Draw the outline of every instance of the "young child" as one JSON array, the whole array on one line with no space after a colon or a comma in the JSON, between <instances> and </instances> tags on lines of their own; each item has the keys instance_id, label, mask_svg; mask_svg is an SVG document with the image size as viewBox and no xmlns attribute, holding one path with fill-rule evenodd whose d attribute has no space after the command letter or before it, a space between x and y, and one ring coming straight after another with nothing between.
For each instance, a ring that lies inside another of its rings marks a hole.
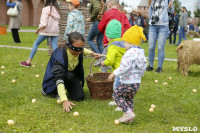
<instances>
[{"instance_id":1,"label":"young child","mask_svg":"<svg viewBox=\"0 0 200 133\"><path fill-rule=\"evenodd\" d=\"M107 48L107 52L106 59L105 61L101 61L101 65L104 66L111 66L113 70L116 70L120 65L121 59L124 54L126 51L125 46L124 48L124 43L120 37L121 37L121 29L122 25L121 24L118 20L114 19L110 21L106 28L106 29L105 33L109 42ZM119 77L115 77L113 87L113 91L117 90L116 89L120 84ZM111 106L117 105L115 101L111 102L108 104ZM120 109L119 107L114 110L116 111L121 111L121 107Z\"/></svg>"},{"instance_id":2,"label":"young child","mask_svg":"<svg viewBox=\"0 0 200 133\"><path fill-rule=\"evenodd\" d=\"M79 11L78 8L80 4L79 0L66 0L68 3L68 7L70 11L68 14L67 23L65 30L65 32L63 38L65 40L67 40L68 36L71 32L78 32L82 34L84 38L85 31L84 16L83 17L82 12Z\"/></svg>"},{"instance_id":3,"label":"young child","mask_svg":"<svg viewBox=\"0 0 200 133\"><path fill-rule=\"evenodd\" d=\"M113 19L114 19L118 20L121 24L122 25L121 30L121 34L120 38L124 33L126 29L127 31L131 26L125 14L118 9L119 2L115 0L109 0L107 3L107 7L108 9L103 15L102 19L99 24L98 27L99 31L104 34L103 42L104 46L104 50L102 54L105 54L106 56L108 43L109 42L105 33L106 28L109 22ZM104 72L108 71L107 70L107 67L101 67L101 71ZM106 59L104 58L104 56L102 59L101 57L101 61Z\"/></svg>"},{"instance_id":4,"label":"young child","mask_svg":"<svg viewBox=\"0 0 200 133\"><path fill-rule=\"evenodd\" d=\"M126 52L123 56L120 65L113 73L109 75L108 80L111 81L116 75L116 77L120 77L120 83L121 83L115 91L114 90L113 98L116 102L119 107L123 110L124 114L119 120L121 122L132 122L134 117L135 117L134 110L133 99L139 88L141 81L141 77L143 76L147 66L147 61L145 56L144 51L141 47L137 46L141 44L141 38L145 41L147 40L146 39L143 33L143 28L136 25L135 25L125 32L125 33L122 38L123 42L124 40L124 45L127 51Z\"/></svg>"}]
</instances>

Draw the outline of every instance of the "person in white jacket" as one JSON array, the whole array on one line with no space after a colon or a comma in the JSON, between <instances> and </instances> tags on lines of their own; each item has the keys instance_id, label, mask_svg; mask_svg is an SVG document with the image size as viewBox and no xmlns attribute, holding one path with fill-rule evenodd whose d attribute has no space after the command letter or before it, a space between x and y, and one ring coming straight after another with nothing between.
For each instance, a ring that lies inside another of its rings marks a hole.
<instances>
[{"instance_id":1,"label":"person in white jacket","mask_svg":"<svg viewBox=\"0 0 200 133\"><path fill-rule=\"evenodd\" d=\"M124 113L124 115L120 118L119 119L120 122L132 122L135 115L133 111L134 110L133 99L133 98L139 89L139 88L141 81L141 77L143 76L147 66L147 61L144 53L144 49L138 46L141 42L142 38L145 42L146 40L145 36L143 33L143 28L136 25L126 31L122 38L124 42L125 47L127 51L126 51L121 60L120 66L109 75L108 80L111 81L115 76L120 77L120 83L121 83L114 91L113 98L116 102L119 107L121 108Z\"/></svg>"},{"instance_id":2,"label":"person in white jacket","mask_svg":"<svg viewBox=\"0 0 200 133\"><path fill-rule=\"evenodd\" d=\"M26 67L31 67L31 62L36 52L38 47L42 42L48 38L52 39L51 40L52 46L54 51L57 47L57 37L59 34L59 21L60 17L59 6L56 0L44 0L45 3L43 8L42 10L42 14L40 19L40 23L38 29L36 30L36 34L40 34L39 35L37 39L34 43L32 50L28 59L28 60L21 62L20 65Z\"/></svg>"}]
</instances>

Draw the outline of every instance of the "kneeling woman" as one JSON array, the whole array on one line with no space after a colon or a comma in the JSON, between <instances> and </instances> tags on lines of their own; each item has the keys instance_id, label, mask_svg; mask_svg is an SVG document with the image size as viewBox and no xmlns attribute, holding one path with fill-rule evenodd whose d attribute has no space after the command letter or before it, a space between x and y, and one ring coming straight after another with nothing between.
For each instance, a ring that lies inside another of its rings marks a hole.
<instances>
[{"instance_id":1,"label":"kneeling woman","mask_svg":"<svg viewBox=\"0 0 200 133\"><path fill-rule=\"evenodd\" d=\"M84 90L83 92L84 80L83 59L83 55L89 56L90 55L94 56L94 57L98 58L98 54L95 53L89 50L84 48L84 43L85 41L82 35L78 32L71 32L73 33L69 34L68 39L69 43L67 43L67 46L64 46L60 48L57 48L53 53L48 63L45 74L42 86L43 86L42 93L45 96L49 94L54 96L59 95L60 98L62 103L63 103L63 107L64 111L70 112L70 109L72 109L72 105L76 105L71 102L67 98L65 89L65 87L68 92L69 97L71 100L80 101L84 100Z\"/></svg>"}]
</instances>

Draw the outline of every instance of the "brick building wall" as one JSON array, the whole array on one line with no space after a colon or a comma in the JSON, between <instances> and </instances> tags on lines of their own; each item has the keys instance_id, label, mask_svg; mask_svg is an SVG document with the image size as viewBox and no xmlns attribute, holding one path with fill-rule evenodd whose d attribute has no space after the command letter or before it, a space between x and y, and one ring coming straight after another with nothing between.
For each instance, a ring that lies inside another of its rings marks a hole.
<instances>
[{"instance_id":1,"label":"brick building wall","mask_svg":"<svg viewBox=\"0 0 200 133\"><path fill-rule=\"evenodd\" d=\"M41 13L43 6L43 0L22 0L23 7L22 18L22 26L38 26L39 24ZM6 5L6 0L0 0L0 25L8 25L9 23L9 16L7 14L8 7ZM66 5L66 1L62 0L58 0L62 5Z\"/></svg>"}]
</instances>

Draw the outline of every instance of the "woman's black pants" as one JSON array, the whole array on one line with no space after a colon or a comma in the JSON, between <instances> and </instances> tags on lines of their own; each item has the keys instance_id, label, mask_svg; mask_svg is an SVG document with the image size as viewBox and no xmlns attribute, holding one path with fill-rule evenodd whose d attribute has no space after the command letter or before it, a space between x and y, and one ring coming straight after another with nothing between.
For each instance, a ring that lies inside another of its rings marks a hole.
<instances>
[{"instance_id":1,"label":"woman's black pants","mask_svg":"<svg viewBox=\"0 0 200 133\"><path fill-rule=\"evenodd\" d=\"M15 43L21 43L18 32L18 29L11 29L13 38Z\"/></svg>"}]
</instances>

